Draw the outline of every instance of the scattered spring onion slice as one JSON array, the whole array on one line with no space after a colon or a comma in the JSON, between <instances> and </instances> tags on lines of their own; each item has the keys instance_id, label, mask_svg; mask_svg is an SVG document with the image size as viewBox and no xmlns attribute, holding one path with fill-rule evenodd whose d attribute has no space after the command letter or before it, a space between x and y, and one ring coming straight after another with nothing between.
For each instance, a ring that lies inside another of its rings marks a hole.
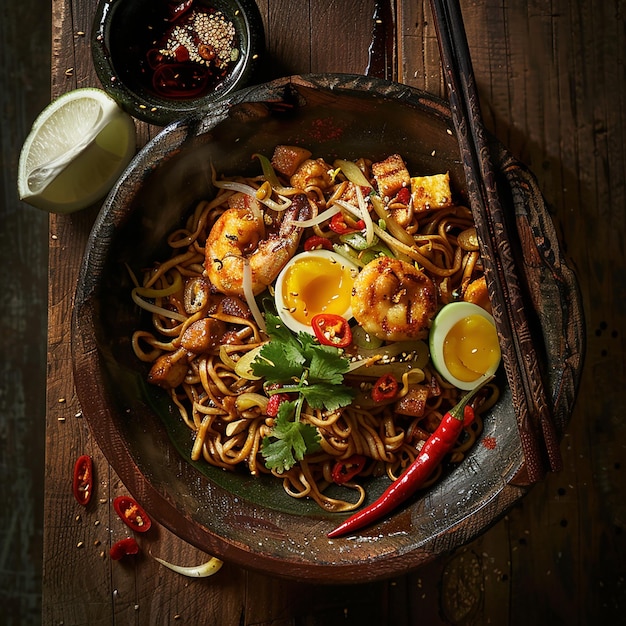
<instances>
[{"instance_id":1,"label":"scattered spring onion slice","mask_svg":"<svg viewBox=\"0 0 626 626\"><path fill-rule=\"evenodd\" d=\"M216 557L212 557L206 562L196 566L182 566L171 563L158 557L152 557L161 564L171 570L182 575L190 577L208 577L216 574L224 563Z\"/></svg>"}]
</instances>

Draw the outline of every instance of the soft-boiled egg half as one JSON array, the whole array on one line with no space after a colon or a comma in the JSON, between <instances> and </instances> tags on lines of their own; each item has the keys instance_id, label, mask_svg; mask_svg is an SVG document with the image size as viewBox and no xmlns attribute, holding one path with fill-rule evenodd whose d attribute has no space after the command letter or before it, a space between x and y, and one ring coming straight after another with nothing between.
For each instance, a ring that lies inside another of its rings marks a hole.
<instances>
[{"instance_id":1,"label":"soft-boiled egg half","mask_svg":"<svg viewBox=\"0 0 626 626\"><path fill-rule=\"evenodd\" d=\"M341 315L348 320L352 317L350 302L354 279L358 273L358 266L346 258L332 251L322 249L303 252L294 256L281 271L275 283L275 299L278 315L286 326L295 332L302 331L312 333L311 321L314 316L321 313Z\"/></svg>"},{"instance_id":2,"label":"soft-boiled egg half","mask_svg":"<svg viewBox=\"0 0 626 626\"><path fill-rule=\"evenodd\" d=\"M434 319L430 332L429 343L433 365L446 381L463 390L471 390L485 378L494 374L498 367L501 359L500 347L493 317L485 309L475 304L467 302L454 302L444 306Z\"/></svg>"}]
</instances>

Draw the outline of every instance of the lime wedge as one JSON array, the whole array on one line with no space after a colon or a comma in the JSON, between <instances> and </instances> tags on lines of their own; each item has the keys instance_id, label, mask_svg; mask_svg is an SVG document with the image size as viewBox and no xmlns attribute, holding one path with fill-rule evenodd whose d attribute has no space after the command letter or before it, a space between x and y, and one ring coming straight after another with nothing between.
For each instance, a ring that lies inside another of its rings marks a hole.
<instances>
[{"instance_id":1,"label":"lime wedge","mask_svg":"<svg viewBox=\"0 0 626 626\"><path fill-rule=\"evenodd\" d=\"M104 197L133 157L136 147L135 125L132 118L120 108L114 100L102 90L91 88L81 88L64 94L49 104L36 119L20 153L18 172L18 193L22 200L40 209L56 213L71 213L91 205Z\"/></svg>"}]
</instances>

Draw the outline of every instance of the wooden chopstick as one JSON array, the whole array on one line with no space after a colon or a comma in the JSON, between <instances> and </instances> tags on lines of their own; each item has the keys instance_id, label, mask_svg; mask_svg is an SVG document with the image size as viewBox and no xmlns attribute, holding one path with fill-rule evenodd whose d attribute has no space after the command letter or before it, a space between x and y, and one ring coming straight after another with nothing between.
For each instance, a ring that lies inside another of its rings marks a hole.
<instances>
[{"instance_id":1,"label":"wooden chopstick","mask_svg":"<svg viewBox=\"0 0 626 626\"><path fill-rule=\"evenodd\" d=\"M539 360L534 346L507 228L505 216L497 190L495 173L492 165L461 11L458 0L431 0L452 114L466 177L467 189L481 247L483 263L502 351L504 365L516 410L519 434L525 459L528 483L533 483L543 479L547 470L559 471L562 466L559 441L552 414L552 409L547 397Z\"/></svg>"}]
</instances>

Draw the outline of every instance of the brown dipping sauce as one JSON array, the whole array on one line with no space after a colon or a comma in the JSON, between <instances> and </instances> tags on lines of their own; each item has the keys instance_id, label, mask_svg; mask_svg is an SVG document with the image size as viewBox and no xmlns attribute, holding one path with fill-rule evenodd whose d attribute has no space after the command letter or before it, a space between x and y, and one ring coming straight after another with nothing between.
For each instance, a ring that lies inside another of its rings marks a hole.
<instances>
[{"instance_id":1,"label":"brown dipping sauce","mask_svg":"<svg viewBox=\"0 0 626 626\"><path fill-rule=\"evenodd\" d=\"M139 59L139 83L147 90L162 98L178 100L199 98L216 89L222 84L237 60L239 51L235 27L223 13L196 0L179 0L172 2L163 1L154 3L154 15L150 15L129 54Z\"/></svg>"}]
</instances>

